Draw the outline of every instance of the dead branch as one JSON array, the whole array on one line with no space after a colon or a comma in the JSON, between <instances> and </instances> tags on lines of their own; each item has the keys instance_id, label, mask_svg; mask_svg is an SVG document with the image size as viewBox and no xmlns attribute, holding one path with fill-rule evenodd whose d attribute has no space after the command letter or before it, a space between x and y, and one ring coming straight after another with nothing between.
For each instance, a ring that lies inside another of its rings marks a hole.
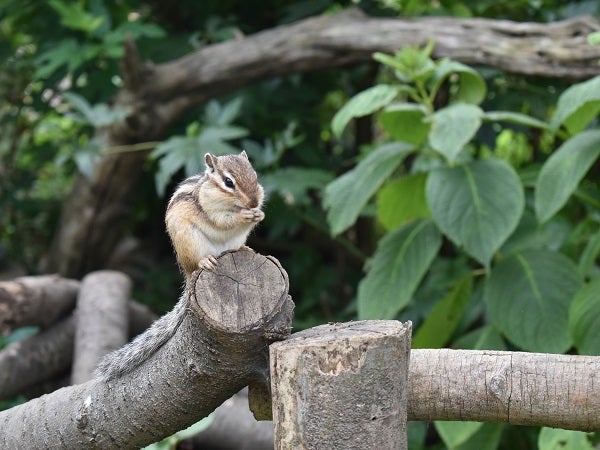
<instances>
[{"instance_id":1,"label":"dead branch","mask_svg":"<svg viewBox=\"0 0 600 450\"><path fill-rule=\"evenodd\" d=\"M128 339L128 312L127 307L132 287L132 283L128 276L120 272L110 271L97 271L87 275L82 281L77 303L75 342L74 349L74 357L72 369L72 384L78 384L90 380L101 358L110 352L126 344Z\"/></svg>"},{"instance_id":2,"label":"dead branch","mask_svg":"<svg viewBox=\"0 0 600 450\"><path fill-rule=\"evenodd\" d=\"M73 355L74 323L74 318L71 316L50 328L26 339L9 344L0 351L0 399L8 398L17 394L26 388L30 387L67 370L70 366Z\"/></svg>"},{"instance_id":3,"label":"dead branch","mask_svg":"<svg viewBox=\"0 0 600 450\"><path fill-rule=\"evenodd\" d=\"M0 282L0 334L6 335L14 329L25 326L38 326L45 328L64 317L74 308L79 285L78 281L62 278L56 275L21 277L11 281Z\"/></svg>"}]
</instances>

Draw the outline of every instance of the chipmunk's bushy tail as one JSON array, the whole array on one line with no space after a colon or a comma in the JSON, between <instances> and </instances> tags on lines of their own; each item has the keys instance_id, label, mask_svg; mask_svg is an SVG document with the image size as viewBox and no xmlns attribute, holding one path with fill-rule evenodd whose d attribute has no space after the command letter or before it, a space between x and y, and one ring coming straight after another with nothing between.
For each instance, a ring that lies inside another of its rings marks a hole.
<instances>
[{"instance_id":1,"label":"chipmunk's bushy tail","mask_svg":"<svg viewBox=\"0 0 600 450\"><path fill-rule=\"evenodd\" d=\"M175 334L185 315L187 297L185 292L171 311L166 314L153 323L150 328L123 347L112 352L104 357L99 364L95 372L95 378L107 381L118 377L131 371L140 365L150 357Z\"/></svg>"}]
</instances>

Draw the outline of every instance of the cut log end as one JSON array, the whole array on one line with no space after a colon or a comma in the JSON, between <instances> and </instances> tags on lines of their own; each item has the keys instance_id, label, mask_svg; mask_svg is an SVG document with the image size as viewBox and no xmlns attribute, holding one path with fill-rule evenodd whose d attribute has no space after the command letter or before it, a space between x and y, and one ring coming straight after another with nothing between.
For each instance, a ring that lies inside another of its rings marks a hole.
<instances>
[{"instance_id":1,"label":"cut log end","mask_svg":"<svg viewBox=\"0 0 600 450\"><path fill-rule=\"evenodd\" d=\"M218 259L219 264L215 271L197 271L193 280L195 288L192 294L190 305L205 321L209 325L227 332L244 332L260 328L268 323L273 323L273 318L280 314L291 315L293 305L287 293L289 287L288 276L277 260L261 255L249 250L239 250L239 251L223 253ZM289 335L289 329L283 330L273 329L273 334ZM285 321L288 328L291 321Z\"/></svg>"}]
</instances>

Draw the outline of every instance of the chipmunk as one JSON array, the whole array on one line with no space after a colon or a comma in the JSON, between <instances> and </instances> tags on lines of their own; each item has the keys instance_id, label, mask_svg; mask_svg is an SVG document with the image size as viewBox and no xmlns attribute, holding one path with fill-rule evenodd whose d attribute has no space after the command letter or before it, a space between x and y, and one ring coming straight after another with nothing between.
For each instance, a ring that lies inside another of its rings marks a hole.
<instances>
[{"instance_id":1,"label":"chipmunk","mask_svg":"<svg viewBox=\"0 0 600 450\"><path fill-rule=\"evenodd\" d=\"M166 227L174 248L178 263L185 276L185 289L177 304L170 312L160 318L145 332L130 343L106 356L100 363L96 371L97 378L109 380L131 371L145 361L173 336L185 315L188 289L192 289L190 281L192 273L198 269L213 270L218 266L216 256L227 250L233 250L244 247L248 235L254 226L265 218L261 208L264 198L264 191L244 150L238 155L216 156L207 152L205 156L206 169L204 173L190 177L181 182L170 199L165 216Z\"/></svg>"}]
</instances>

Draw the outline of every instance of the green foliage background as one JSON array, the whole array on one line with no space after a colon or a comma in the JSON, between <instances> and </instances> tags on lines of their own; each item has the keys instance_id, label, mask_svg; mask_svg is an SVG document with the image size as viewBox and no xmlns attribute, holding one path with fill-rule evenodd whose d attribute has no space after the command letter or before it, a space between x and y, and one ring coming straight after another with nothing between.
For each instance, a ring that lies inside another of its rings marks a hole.
<instances>
[{"instance_id":1,"label":"green foliage background","mask_svg":"<svg viewBox=\"0 0 600 450\"><path fill-rule=\"evenodd\" d=\"M600 275L600 192L598 184L600 77L573 85L555 80L518 77L487 68L468 67L455 61L431 59L431 48L403 48L393 55L376 54L372 65L267 80L205 104L171 129L166 140L119 149L104 149L94 140L94 130L123 119L126 112L108 106L121 85L118 66L126 36L134 37L143 58L162 63L200 47L316 14L332 12L356 3L348 1L183 1L173 5L158 1L109 2L101 0L0 1L0 265L17 264L35 274L56 226L61 203L71 188L76 170L89 174L102 151L152 151L132 211L128 234L141 241L142 252L124 267L137 279L137 297L165 311L176 298L180 280L162 224L165 201L177 180L201 170L204 151L223 153L247 149L269 194L265 219L249 243L260 252L276 255L289 273L296 307L295 329L358 318L397 318L414 322L414 347L497 349L600 355ZM522 0L518 1L447 1L383 0L358 2L369 14L393 16L452 15L547 21L599 11L595 1ZM487 424L437 422L434 428L411 424L411 448L552 448L560 440L567 448L591 448L590 439L581 433Z\"/></svg>"}]
</instances>

